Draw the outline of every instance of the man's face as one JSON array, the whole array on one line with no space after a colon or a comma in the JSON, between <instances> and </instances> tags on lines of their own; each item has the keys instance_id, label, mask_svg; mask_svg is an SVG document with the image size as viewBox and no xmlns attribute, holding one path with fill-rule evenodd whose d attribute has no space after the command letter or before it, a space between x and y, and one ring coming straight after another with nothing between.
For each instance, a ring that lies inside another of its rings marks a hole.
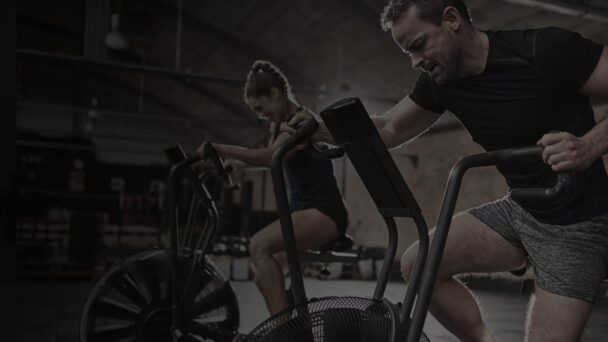
<instances>
[{"instance_id":1,"label":"man's face","mask_svg":"<svg viewBox=\"0 0 608 342\"><path fill-rule=\"evenodd\" d=\"M412 62L412 67L429 73L436 83L441 84L447 83L456 73L457 66L459 62L459 57L455 32L449 28L443 19L440 27L428 21L419 19L417 14L418 10L414 4L410 9L394 22L391 31L392 38L404 53L408 54Z\"/></svg>"}]
</instances>

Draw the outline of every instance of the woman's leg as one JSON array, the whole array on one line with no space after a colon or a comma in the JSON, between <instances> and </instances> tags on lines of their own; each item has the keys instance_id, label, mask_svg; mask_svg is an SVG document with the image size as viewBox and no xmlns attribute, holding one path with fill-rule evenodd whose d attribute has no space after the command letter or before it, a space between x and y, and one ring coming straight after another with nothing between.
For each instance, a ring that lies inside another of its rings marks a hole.
<instances>
[{"instance_id":1,"label":"woman's leg","mask_svg":"<svg viewBox=\"0 0 608 342\"><path fill-rule=\"evenodd\" d=\"M283 251L285 247L282 236L281 227L279 221L275 221L261 230L252 237L250 245L250 254L255 267L254 278L256 284L263 296L270 314L273 315L287 308L287 302L283 272L281 266L273 256L277 252ZM337 237L338 233L335 222L330 218L316 209L306 209L292 213L292 218L296 241L298 250L305 250L319 247Z\"/></svg>"}]
</instances>

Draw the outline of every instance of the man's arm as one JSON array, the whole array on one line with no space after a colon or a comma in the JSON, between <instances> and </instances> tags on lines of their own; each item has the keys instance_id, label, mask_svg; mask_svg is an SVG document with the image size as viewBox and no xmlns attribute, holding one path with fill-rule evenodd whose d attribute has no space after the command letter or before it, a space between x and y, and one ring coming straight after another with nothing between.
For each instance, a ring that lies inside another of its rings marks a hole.
<instances>
[{"instance_id":1,"label":"man's arm","mask_svg":"<svg viewBox=\"0 0 608 342\"><path fill-rule=\"evenodd\" d=\"M608 99L608 46L604 46L601 56L593 72L581 89L581 92L586 95Z\"/></svg>"},{"instance_id":2,"label":"man's arm","mask_svg":"<svg viewBox=\"0 0 608 342\"><path fill-rule=\"evenodd\" d=\"M379 133L379 134L387 148L391 148L402 144L414 138L429 128L432 124L438 120L441 115L427 110L421 107L408 97L407 96L381 116L375 116L371 118ZM319 128L312 139L314 143L319 142L325 142L331 144L335 143L330 133L323 122L319 122Z\"/></svg>"},{"instance_id":3,"label":"man's arm","mask_svg":"<svg viewBox=\"0 0 608 342\"><path fill-rule=\"evenodd\" d=\"M561 171L570 169L579 170L587 168L591 163L604 154L608 153L608 118L605 118L599 122L587 133L581 137L577 137L565 132L545 134L537 143L545 147L543 154L543 160L552 167L553 171ZM586 95L608 99L608 47L604 46L602 54L593 72L581 89L580 92Z\"/></svg>"},{"instance_id":4,"label":"man's arm","mask_svg":"<svg viewBox=\"0 0 608 342\"><path fill-rule=\"evenodd\" d=\"M425 131L435 123L441 115L427 110L421 107L407 96L381 116L371 117L385 145L390 148L400 145L416 137Z\"/></svg>"}]
</instances>

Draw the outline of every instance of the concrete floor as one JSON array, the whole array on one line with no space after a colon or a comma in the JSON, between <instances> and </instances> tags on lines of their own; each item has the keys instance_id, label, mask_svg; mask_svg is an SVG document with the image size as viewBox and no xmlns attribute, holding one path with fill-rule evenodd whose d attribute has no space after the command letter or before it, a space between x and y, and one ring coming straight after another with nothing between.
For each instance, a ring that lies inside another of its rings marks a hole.
<instances>
[{"instance_id":1,"label":"concrete floor","mask_svg":"<svg viewBox=\"0 0 608 342\"><path fill-rule=\"evenodd\" d=\"M93 283L87 282L22 282L17 284L17 321L18 341L29 342L78 342L78 324L82 305ZM519 296L519 283L503 280L475 280L470 283L483 308L486 321L499 342L523 341L524 333L524 321L527 299ZM268 316L262 299L252 281L235 281L233 285L238 297L241 313L241 332L248 332ZM375 283L371 281L337 280L321 280L306 278L305 283L309 297L340 295L371 296ZM599 299L595 305L585 332L583 341L593 342L608 341L608 298L604 296ZM455 337L448 332L429 316L425 326L425 331L432 341L458 341ZM385 295L393 301L402 301L406 285L398 282L390 282Z\"/></svg>"}]
</instances>

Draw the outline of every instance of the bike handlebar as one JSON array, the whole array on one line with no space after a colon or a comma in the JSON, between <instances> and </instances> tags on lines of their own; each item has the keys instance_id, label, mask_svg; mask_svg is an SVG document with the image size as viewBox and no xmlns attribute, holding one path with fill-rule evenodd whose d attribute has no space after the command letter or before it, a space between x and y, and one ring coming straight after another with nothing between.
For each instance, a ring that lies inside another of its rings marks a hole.
<instances>
[{"instance_id":1,"label":"bike handlebar","mask_svg":"<svg viewBox=\"0 0 608 342\"><path fill-rule=\"evenodd\" d=\"M293 227L293 223L291 217L289 203L283 171L283 163L287 154L297 146L303 143L311 137L318 128L318 122L314 119L308 119L296 127L296 131L283 142L273 153L271 164L271 173L283 239L288 262L290 276L292 281L291 286L295 306L303 305L306 301L306 295L303 282L302 277Z\"/></svg>"},{"instance_id":2,"label":"bike handlebar","mask_svg":"<svg viewBox=\"0 0 608 342\"><path fill-rule=\"evenodd\" d=\"M206 160L210 160L214 166L219 176L222 178L228 189L237 189L240 187L234 184L232 178L230 174L232 171L232 166L228 165L227 167L224 163L222 159L219 155L217 151L210 142L206 142L203 147L204 154Z\"/></svg>"},{"instance_id":3,"label":"bike handlebar","mask_svg":"<svg viewBox=\"0 0 608 342\"><path fill-rule=\"evenodd\" d=\"M310 145L306 150L314 159L321 160L327 160L336 159L342 157L345 153L343 149L338 147L327 147L327 145L321 145L324 146L320 148L316 146Z\"/></svg>"},{"instance_id":4,"label":"bike handlebar","mask_svg":"<svg viewBox=\"0 0 608 342\"><path fill-rule=\"evenodd\" d=\"M568 172L557 172L557 180L554 186L550 188L517 188L511 189L510 196L517 200L531 200L548 201L558 197L565 193L572 185L572 175ZM489 152L487 154L488 158L494 160L496 164L501 164L509 162L527 160L532 160L542 158L543 146L530 146L532 147L515 148Z\"/></svg>"}]
</instances>

